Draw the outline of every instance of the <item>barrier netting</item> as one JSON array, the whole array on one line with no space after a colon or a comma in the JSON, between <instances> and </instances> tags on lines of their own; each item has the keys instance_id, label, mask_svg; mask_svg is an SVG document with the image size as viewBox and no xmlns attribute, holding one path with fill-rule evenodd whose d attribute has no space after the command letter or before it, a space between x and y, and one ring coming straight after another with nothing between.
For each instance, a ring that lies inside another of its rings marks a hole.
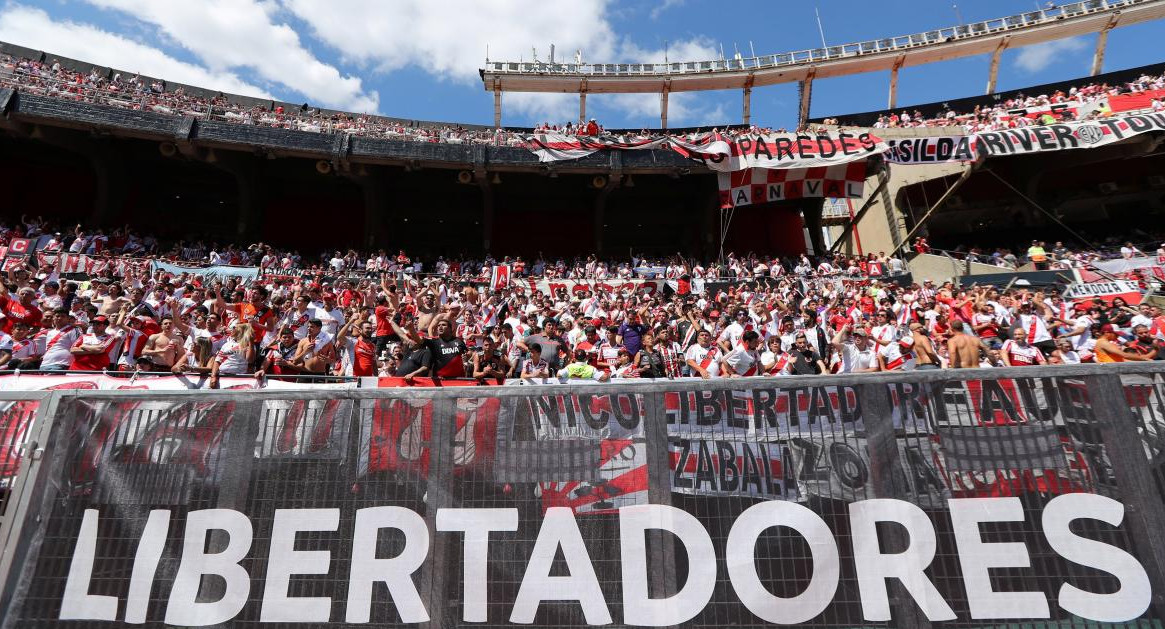
<instances>
[{"instance_id":1,"label":"barrier netting","mask_svg":"<svg viewBox=\"0 0 1165 629\"><path fill-rule=\"evenodd\" d=\"M861 379L834 377L495 390L388 390L225 392L51 392L12 397L0 416L4 509L0 527L3 627L222 626L341 626L584 625L725 627L789 624L818 627L1161 627L1165 542L1161 460L1165 452L1165 390L1160 373L1082 367L1014 378L1024 370L894 374Z\"/></svg>"}]
</instances>

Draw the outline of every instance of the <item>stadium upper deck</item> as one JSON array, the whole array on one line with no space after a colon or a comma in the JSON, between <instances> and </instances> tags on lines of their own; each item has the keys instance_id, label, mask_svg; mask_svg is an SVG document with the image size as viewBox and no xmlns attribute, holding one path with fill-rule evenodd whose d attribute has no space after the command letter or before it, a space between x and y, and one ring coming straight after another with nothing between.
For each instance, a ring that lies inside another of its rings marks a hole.
<instances>
[{"instance_id":1,"label":"stadium upper deck","mask_svg":"<svg viewBox=\"0 0 1165 629\"><path fill-rule=\"evenodd\" d=\"M667 128L668 92L741 89L743 95L742 116L744 124L749 124L752 87L797 82L801 86L799 121L807 121L813 79L890 70L889 107L896 107L897 75L900 68L983 54L992 54L986 93L994 92L999 60L1003 50L1092 33L1099 33L1091 74L1099 74L1110 29L1165 17L1165 0L1083 0L1000 18L907 35L794 52L708 61L627 64L597 63L526 63L488 61L480 71L485 90L494 92L495 127L500 125L502 92L563 92L580 94L580 120L585 119L586 93L660 93L661 102L661 128Z\"/></svg>"}]
</instances>

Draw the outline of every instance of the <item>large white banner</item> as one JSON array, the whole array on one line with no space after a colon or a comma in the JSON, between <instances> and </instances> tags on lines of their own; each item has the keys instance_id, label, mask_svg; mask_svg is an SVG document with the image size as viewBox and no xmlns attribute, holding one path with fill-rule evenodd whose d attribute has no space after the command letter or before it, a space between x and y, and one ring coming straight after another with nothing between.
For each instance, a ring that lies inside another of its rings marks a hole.
<instances>
[{"instance_id":1,"label":"large white banner","mask_svg":"<svg viewBox=\"0 0 1165 629\"><path fill-rule=\"evenodd\" d=\"M995 131L988 131L967 135L886 139L887 161L898 164L921 164L943 162L973 161L981 157L994 157L1106 146L1148 132L1165 130L1165 114L1154 113L1095 120L1031 126Z\"/></svg>"},{"instance_id":2,"label":"large white banner","mask_svg":"<svg viewBox=\"0 0 1165 629\"><path fill-rule=\"evenodd\" d=\"M888 162L907 165L946 162L968 162L981 158L1106 146L1148 132L1165 130L1165 112L1030 126L970 134L942 136L924 135L888 138L878 137L878 130L847 130L818 134L778 134L730 136L718 133L681 136L655 135L646 137L600 136L595 137L537 134L526 136L527 145L544 162L581 158L600 150L627 150L669 148L717 172L726 173L750 169L796 169L845 164L884 154Z\"/></svg>"}]
</instances>

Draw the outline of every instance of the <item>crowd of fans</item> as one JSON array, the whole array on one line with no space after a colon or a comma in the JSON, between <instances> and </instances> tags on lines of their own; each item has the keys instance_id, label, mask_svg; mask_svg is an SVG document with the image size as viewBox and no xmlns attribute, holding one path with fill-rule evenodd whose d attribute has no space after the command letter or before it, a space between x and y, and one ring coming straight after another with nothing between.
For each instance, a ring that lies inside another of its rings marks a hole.
<instances>
[{"instance_id":1,"label":"crowd of fans","mask_svg":"<svg viewBox=\"0 0 1165 629\"><path fill-rule=\"evenodd\" d=\"M200 373L216 385L220 375L254 374L261 378L320 378L326 375L467 378L493 383L511 379L704 378L1165 359L1165 315L1152 305L1069 303L1056 292L906 282L901 258L883 255L786 260L730 255L724 262L705 265L680 257L609 262L592 257L552 263L539 257L528 267L518 258L416 262L404 254L339 254L296 273L268 272L249 282L236 278L208 281L196 271L170 273L145 266L105 267L92 277L61 273L59 253L172 257L201 262L274 264L281 253L266 245L218 248L180 243L168 249L154 239L123 228L107 234L78 227L68 234L53 231L43 219L25 217L18 226L0 228L0 241L27 237L48 263L8 265L0 283L0 369ZM673 280L668 291L657 290L658 282L574 283L545 295L521 280L531 276L591 280L661 277ZM514 278L491 291L489 269L507 262ZM1067 255L1054 247L1048 257Z\"/></svg>"},{"instance_id":2,"label":"crowd of fans","mask_svg":"<svg viewBox=\"0 0 1165 629\"><path fill-rule=\"evenodd\" d=\"M1128 83L1111 86L1105 83L1093 83L1071 88L1066 92L1058 90L1051 93L1031 96L1021 95L1001 101L993 106L976 106L971 112L959 112L948 107L936 117L928 117L917 110L880 115L873 128L906 128L961 127L964 132L973 133L1064 121L1093 119L1112 115L1112 110L1108 103L1109 98L1124 94L1143 92L1154 92L1165 89L1165 75L1143 75ZM1149 101L1152 111L1162 111L1165 105L1158 96ZM836 119L829 119L828 124L846 124Z\"/></svg>"},{"instance_id":3,"label":"crowd of fans","mask_svg":"<svg viewBox=\"0 0 1165 629\"><path fill-rule=\"evenodd\" d=\"M94 69L88 74L67 69L58 61L43 62L7 56L0 58L0 85L38 94L118 106L131 109L215 119L244 124L327 133L343 133L421 142L492 144L525 147L523 136L500 129L469 129L456 125L404 123L374 115L320 111L305 104L296 108L248 106L230 100L221 94L211 98L186 93L181 87L169 91L165 82L143 80L137 75L103 74ZM959 112L949 109L931 119L916 110L883 115L873 124L873 128L960 127L968 133L1071 120L1112 115L1107 103L1109 97L1121 94L1165 89L1165 76L1143 76L1124 84L1112 86L1104 83L1091 83L1046 95L1018 96L991 106L977 106L971 112ZM587 123L539 124L534 131L569 135L600 135L606 131L594 118ZM783 133L788 129L750 126L711 129L729 136ZM1160 99L1154 98L1150 107L1156 112L1165 108ZM822 121L827 125L849 125L843 120L832 118ZM637 135L648 138L658 133L643 129Z\"/></svg>"},{"instance_id":4,"label":"crowd of fans","mask_svg":"<svg viewBox=\"0 0 1165 629\"><path fill-rule=\"evenodd\" d=\"M424 125L402 122L368 114L325 112L304 105L296 108L249 106L231 101L222 94L212 97L189 94L181 87L171 90L162 81L142 79L139 75L125 76L117 72L108 76L93 70L88 74L67 69L58 61L43 62L7 56L0 57L0 87L12 87L30 93L151 112L208 118L241 124L324 133L347 133L398 140L425 142L523 145L520 137L500 130L468 129L458 125Z\"/></svg>"}]
</instances>

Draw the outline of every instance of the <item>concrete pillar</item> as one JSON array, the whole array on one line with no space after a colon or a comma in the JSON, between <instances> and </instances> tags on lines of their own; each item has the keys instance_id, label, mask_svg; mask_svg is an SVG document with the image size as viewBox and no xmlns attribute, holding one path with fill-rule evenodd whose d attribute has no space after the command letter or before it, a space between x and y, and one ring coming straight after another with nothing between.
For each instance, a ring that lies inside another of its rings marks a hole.
<instances>
[{"instance_id":1,"label":"concrete pillar","mask_svg":"<svg viewBox=\"0 0 1165 629\"><path fill-rule=\"evenodd\" d=\"M745 126L750 124L750 111L751 87L745 87L743 90L743 109L742 122Z\"/></svg>"},{"instance_id":2,"label":"concrete pillar","mask_svg":"<svg viewBox=\"0 0 1165 629\"><path fill-rule=\"evenodd\" d=\"M891 70L888 103L888 109L894 109L896 106L899 69L903 66L905 55L899 55L895 60Z\"/></svg>"},{"instance_id":3,"label":"concrete pillar","mask_svg":"<svg viewBox=\"0 0 1165 629\"><path fill-rule=\"evenodd\" d=\"M495 82L494 93L494 128L501 128L502 102L502 95L500 85Z\"/></svg>"},{"instance_id":4,"label":"concrete pillar","mask_svg":"<svg viewBox=\"0 0 1165 629\"><path fill-rule=\"evenodd\" d=\"M798 121L798 129L802 128L806 125L810 111L812 84L815 74L815 68L810 68L805 78L799 82L799 98Z\"/></svg>"},{"instance_id":5,"label":"concrete pillar","mask_svg":"<svg viewBox=\"0 0 1165 629\"><path fill-rule=\"evenodd\" d=\"M665 88L660 95L661 122L660 129L667 129L668 124L667 121L668 97L668 90Z\"/></svg>"},{"instance_id":6,"label":"concrete pillar","mask_svg":"<svg viewBox=\"0 0 1165 629\"><path fill-rule=\"evenodd\" d=\"M1090 76L1095 76L1101 73L1103 67L1103 63L1109 29L1105 28L1098 33L1097 43L1092 64Z\"/></svg>"},{"instance_id":7,"label":"concrete pillar","mask_svg":"<svg viewBox=\"0 0 1165 629\"><path fill-rule=\"evenodd\" d=\"M586 91L580 91L579 98L580 96L579 105L579 113L578 124L581 126L586 124Z\"/></svg>"},{"instance_id":8,"label":"concrete pillar","mask_svg":"<svg viewBox=\"0 0 1165 629\"><path fill-rule=\"evenodd\" d=\"M1108 33L1112 28L1116 27L1121 17L1120 11L1113 13L1106 25L1099 30L1091 71L1091 76L1095 76L1102 72L1103 62L1106 49Z\"/></svg>"},{"instance_id":9,"label":"concrete pillar","mask_svg":"<svg viewBox=\"0 0 1165 629\"><path fill-rule=\"evenodd\" d=\"M992 54L989 70L989 75L985 93L989 95L995 93L997 82L998 69L1002 53L1009 46L1010 36L1004 36Z\"/></svg>"}]
</instances>

